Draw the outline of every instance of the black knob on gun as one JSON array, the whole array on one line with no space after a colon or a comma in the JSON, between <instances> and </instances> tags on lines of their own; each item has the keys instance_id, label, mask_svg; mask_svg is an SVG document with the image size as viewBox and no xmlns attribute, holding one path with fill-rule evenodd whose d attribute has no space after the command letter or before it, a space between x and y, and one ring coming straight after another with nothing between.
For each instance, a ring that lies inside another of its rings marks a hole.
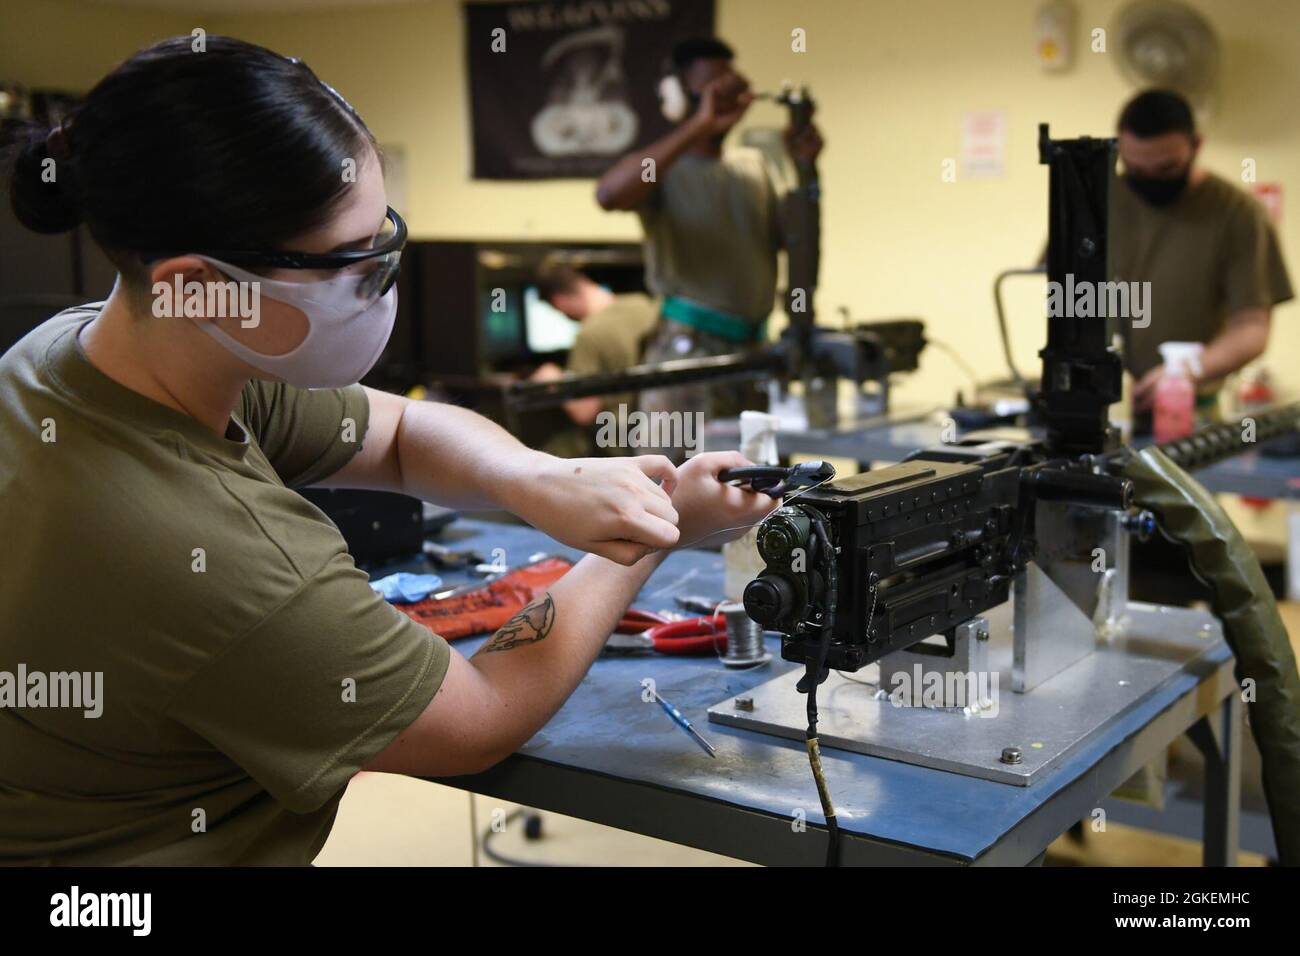
<instances>
[{"instance_id":1,"label":"black knob on gun","mask_svg":"<svg viewBox=\"0 0 1300 956\"><path fill-rule=\"evenodd\" d=\"M760 625L770 626L790 615L794 608L796 597L793 586L784 577L770 574L763 574L749 582L743 593L743 603L749 617Z\"/></svg>"},{"instance_id":2,"label":"black knob on gun","mask_svg":"<svg viewBox=\"0 0 1300 956\"><path fill-rule=\"evenodd\" d=\"M1059 501L1088 506L1127 511L1131 507L1134 493L1132 482L1126 479L1104 474L1064 469L1040 468L1026 471L1024 479L1038 500Z\"/></svg>"}]
</instances>

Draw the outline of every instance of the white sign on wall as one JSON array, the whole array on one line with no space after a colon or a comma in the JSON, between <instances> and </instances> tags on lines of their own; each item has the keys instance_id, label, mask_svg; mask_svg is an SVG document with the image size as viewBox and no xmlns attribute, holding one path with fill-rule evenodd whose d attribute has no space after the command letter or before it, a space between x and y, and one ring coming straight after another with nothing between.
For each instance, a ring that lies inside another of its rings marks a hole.
<instances>
[{"instance_id":1,"label":"white sign on wall","mask_svg":"<svg viewBox=\"0 0 1300 956\"><path fill-rule=\"evenodd\" d=\"M999 178L1004 175L1007 140L1007 122L1005 110L984 110L964 112L961 123L959 156L962 179L982 179Z\"/></svg>"}]
</instances>

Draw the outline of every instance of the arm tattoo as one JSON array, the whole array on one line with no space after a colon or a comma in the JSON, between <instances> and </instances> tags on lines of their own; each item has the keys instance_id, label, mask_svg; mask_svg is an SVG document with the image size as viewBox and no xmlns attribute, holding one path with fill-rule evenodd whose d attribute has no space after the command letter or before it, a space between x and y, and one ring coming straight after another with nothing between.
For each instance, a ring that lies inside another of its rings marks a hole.
<instances>
[{"instance_id":1,"label":"arm tattoo","mask_svg":"<svg viewBox=\"0 0 1300 956\"><path fill-rule=\"evenodd\" d=\"M548 592L543 598L526 606L497 631L481 648L481 652L507 651L517 647L542 641L547 637L555 622L555 608L551 597Z\"/></svg>"}]
</instances>

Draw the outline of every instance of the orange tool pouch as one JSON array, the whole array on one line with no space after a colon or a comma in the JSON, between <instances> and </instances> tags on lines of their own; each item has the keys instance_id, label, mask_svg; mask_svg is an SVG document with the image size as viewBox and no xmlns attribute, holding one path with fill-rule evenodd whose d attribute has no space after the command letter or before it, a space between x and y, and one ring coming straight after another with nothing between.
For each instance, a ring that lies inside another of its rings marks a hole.
<instances>
[{"instance_id":1,"label":"orange tool pouch","mask_svg":"<svg viewBox=\"0 0 1300 956\"><path fill-rule=\"evenodd\" d=\"M539 597L573 565L566 559L553 557L522 567L476 589L441 599L429 598L419 602L393 605L417 622L426 626L447 640L494 632L526 605Z\"/></svg>"}]
</instances>

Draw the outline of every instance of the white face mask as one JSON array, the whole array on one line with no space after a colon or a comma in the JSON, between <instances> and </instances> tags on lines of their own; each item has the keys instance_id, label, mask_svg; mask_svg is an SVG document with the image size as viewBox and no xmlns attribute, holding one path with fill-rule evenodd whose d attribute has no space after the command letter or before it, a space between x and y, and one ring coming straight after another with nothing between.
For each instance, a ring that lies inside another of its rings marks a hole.
<instances>
[{"instance_id":1,"label":"white face mask","mask_svg":"<svg viewBox=\"0 0 1300 956\"><path fill-rule=\"evenodd\" d=\"M367 374L378 360L390 336L395 321L397 302L396 284L378 299L367 287L368 275L348 273L323 281L297 283L267 279L224 262L200 255L201 259L236 281L258 283L259 295L302 311L309 323L307 335L296 348L279 356L257 353L216 326L212 319L197 320L199 326L222 346L254 368L294 386L308 388L335 388L354 384Z\"/></svg>"}]
</instances>

